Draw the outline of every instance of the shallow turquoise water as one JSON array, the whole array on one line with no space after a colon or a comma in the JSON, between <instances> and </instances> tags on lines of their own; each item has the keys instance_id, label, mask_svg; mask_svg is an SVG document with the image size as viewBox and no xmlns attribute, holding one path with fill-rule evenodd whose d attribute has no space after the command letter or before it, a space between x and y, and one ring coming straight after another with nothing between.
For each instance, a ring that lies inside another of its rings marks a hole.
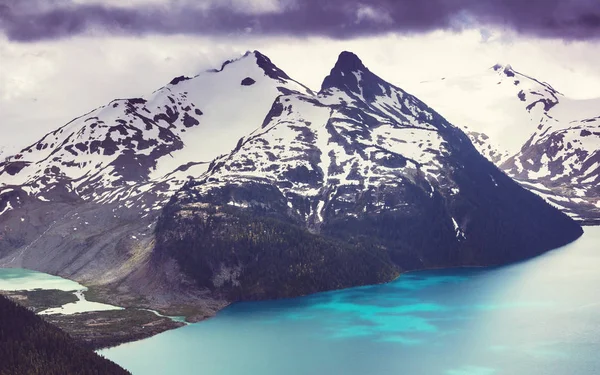
<instances>
[{"instance_id":1,"label":"shallow turquoise water","mask_svg":"<svg viewBox=\"0 0 600 375\"><path fill-rule=\"evenodd\" d=\"M65 291L85 290L85 287L76 282L59 277L35 271L24 269L0 268L0 290L12 291L19 290L27 290L40 289L49 290L53 289Z\"/></svg>"},{"instance_id":2,"label":"shallow turquoise water","mask_svg":"<svg viewBox=\"0 0 600 375\"><path fill-rule=\"evenodd\" d=\"M87 301L83 293L87 288L77 282L48 274L26 269L22 269L0 268L0 291L34 290L36 289L70 291L79 299L75 302L65 304L59 307L51 308L40 312L41 315L58 313L66 315L90 311L95 311L118 310L122 308L116 306L100 303Z\"/></svg>"},{"instance_id":3,"label":"shallow turquoise water","mask_svg":"<svg viewBox=\"0 0 600 375\"><path fill-rule=\"evenodd\" d=\"M161 334L152 338L106 350L100 353L136 374L275 375L388 375L533 375L595 375L600 374L600 227L586 229L586 235L573 244L524 263L490 269L459 269L416 272L404 275L394 282L384 285L357 288L287 300L236 304L219 313L216 318Z\"/></svg>"}]
</instances>

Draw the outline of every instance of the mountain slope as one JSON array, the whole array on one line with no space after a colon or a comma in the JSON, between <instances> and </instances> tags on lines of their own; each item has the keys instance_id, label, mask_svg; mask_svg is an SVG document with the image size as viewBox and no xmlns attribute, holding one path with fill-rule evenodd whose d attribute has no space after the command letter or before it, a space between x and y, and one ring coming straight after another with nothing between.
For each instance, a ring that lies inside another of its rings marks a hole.
<instances>
[{"instance_id":1,"label":"mountain slope","mask_svg":"<svg viewBox=\"0 0 600 375\"><path fill-rule=\"evenodd\" d=\"M293 296L316 291L391 280L402 271L427 267L500 264L529 257L572 241L582 233L579 225L512 181L478 153L464 133L418 99L374 75L353 54L344 52L317 94L296 82L256 51L195 78L179 77L147 98L118 100L68 123L0 164L0 265L30 268L72 278L101 292L108 302L122 306L130 304L181 311L201 305L200 315L211 314L233 300Z\"/></svg>"},{"instance_id":2,"label":"mountain slope","mask_svg":"<svg viewBox=\"0 0 600 375\"><path fill-rule=\"evenodd\" d=\"M481 153L524 186L538 194L573 217L586 222L600 221L600 192L598 188L600 181L600 99L574 100L566 97L548 84L516 71L509 65L497 64L485 73L426 82L414 88L420 97L434 106L453 123L464 130Z\"/></svg>"},{"instance_id":3,"label":"mountain slope","mask_svg":"<svg viewBox=\"0 0 600 375\"><path fill-rule=\"evenodd\" d=\"M61 375L130 374L117 365L99 356L92 351L77 345L69 335L41 319L32 312L16 304L0 294L0 357L0 374L26 374Z\"/></svg>"},{"instance_id":4,"label":"mountain slope","mask_svg":"<svg viewBox=\"0 0 600 375\"><path fill-rule=\"evenodd\" d=\"M477 152L465 134L415 97L388 83L369 71L355 55L344 52L317 94L290 93L278 96L264 123L229 154L217 159L200 179L192 180L176 195L165 209L157 227L157 260L175 259L191 279L227 299L249 299L291 296L329 289L389 280L402 271L432 267L500 264L536 255L574 240L583 232L573 221L512 181Z\"/></svg>"},{"instance_id":5,"label":"mountain slope","mask_svg":"<svg viewBox=\"0 0 600 375\"><path fill-rule=\"evenodd\" d=\"M600 223L600 116L580 121L572 121L567 128L551 128L540 134L534 134L523 147L521 151L502 164L501 168L529 189L535 192L574 217L590 223ZM600 100L597 107L600 108Z\"/></svg>"},{"instance_id":6,"label":"mountain slope","mask_svg":"<svg viewBox=\"0 0 600 375\"><path fill-rule=\"evenodd\" d=\"M199 175L213 158L232 149L240 137L252 130L264 117L274 98L283 90L297 89L306 90L273 65L265 56L255 51L236 61L226 62L220 70L210 71L192 78L178 77L146 98L116 100L83 116L52 132L0 165L0 176L3 186L26 186L27 195L43 200L61 192L72 192L84 201L111 202L124 195L138 194L148 189L148 185L138 185L143 182L162 182L179 186L188 173ZM5 205L0 207L0 213L7 209Z\"/></svg>"},{"instance_id":7,"label":"mountain slope","mask_svg":"<svg viewBox=\"0 0 600 375\"><path fill-rule=\"evenodd\" d=\"M204 72L193 78L177 77L164 87L144 98L116 100L83 116L48 134L39 141L0 163L0 266L25 267L76 279L89 285L124 283L125 291L133 284L145 288L152 298L173 287L158 277L152 277L157 270L144 270L153 247L153 228L162 207L190 176L198 176L204 172L212 159L233 149L240 139L261 123L276 97L281 94L293 91L308 92L307 88L294 81L259 52L251 52L236 60L227 62L218 70ZM173 283L187 285L177 277L176 270L171 270Z\"/></svg>"}]
</instances>

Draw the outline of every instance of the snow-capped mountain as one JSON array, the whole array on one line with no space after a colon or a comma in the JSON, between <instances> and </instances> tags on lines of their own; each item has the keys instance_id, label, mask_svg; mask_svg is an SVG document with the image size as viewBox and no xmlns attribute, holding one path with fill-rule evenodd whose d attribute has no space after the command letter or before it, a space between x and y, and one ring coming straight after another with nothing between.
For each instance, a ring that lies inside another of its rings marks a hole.
<instances>
[{"instance_id":1,"label":"snow-capped mountain","mask_svg":"<svg viewBox=\"0 0 600 375\"><path fill-rule=\"evenodd\" d=\"M237 61L225 63L221 69L204 73L192 78L178 77L146 98L116 100L83 116L48 134L39 141L16 154L0 165L0 188L21 187L30 196L44 201L57 194L66 192L86 201L111 202L137 196L159 185L169 185L169 189L160 192L177 191L188 175L197 176L206 170L208 163L218 155L229 152L241 137L253 129L264 117L275 97L287 90L306 90L273 65L265 56L256 52L247 54ZM6 203L0 207L0 212L11 209ZM161 203L143 208L158 209Z\"/></svg>"},{"instance_id":2,"label":"snow-capped mountain","mask_svg":"<svg viewBox=\"0 0 600 375\"><path fill-rule=\"evenodd\" d=\"M143 98L116 100L68 123L0 163L0 265L31 268L62 275L95 284L114 282L128 275L148 258L152 248L154 224L162 207L190 176L200 176L215 157L230 152L240 140L262 122L276 97L292 90L307 92L306 88L294 81L272 64L268 58L257 52L251 52L237 60L225 62L220 69L202 73L193 78L177 77L164 87Z\"/></svg>"},{"instance_id":3,"label":"snow-capped mountain","mask_svg":"<svg viewBox=\"0 0 600 375\"><path fill-rule=\"evenodd\" d=\"M202 178L191 181L175 197L164 212L157 233L158 251L175 258L199 284L237 298L259 298L280 297L332 288L330 282L340 287L353 285L358 281L344 276L326 278L328 270L321 265L330 263L342 276L355 272L363 277L357 282L378 282L388 280L394 271L447 266L497 264L539 254L561 241L553 232L578 231L567 218L506 176L476 151L465 134L415 97L388 83L369 71L355 55L344 52L317 94L291 93L278 97L262 126L254 131L229 154L218 158ZM314 256L307 244L316 238L334 238L348 255L324 252ZM307 253L301 260L292 257L285 263L286 255L269 252L269 243L278 242L291 254ZM306 272L325 283L295 284L297 276ZM282 239L289 232L297 233L294 244ZM260 276L264 272L278 277Z\"/></svg>"},{"instance_id":4,"label":"snow-capped mountain","mask_svg":"<svg viewBox=\"0 0 600 375\"><path fill-rule=\"evenodd\" d=\"M548 84L516 71L509 65L498 64L481 74L445 78L441 80L424 82L413 88L421 98L437 109L451 122L464 130L481 153L512 177L573 217L585 221L600 221L600 193L598 189L600 182L600 99L576 100L565 96Z\"/></svg>"},{"instance_id":5,"label":"snow-capped mountain","mask_svg":"<svg viewBox=\"0 0 600 375\"><path fill-rule=\"evenodd\" d=\"M423 102L371 73L354 54L344 52L317 94L288 76L261 53L254 52L192 78L178 77L146 98L116 100L68 123L0 163L0 266L25 267L70 277L89 285L111 286L109 298L144 294L151 304L172 304L171 298L215 299L213 306L222 306L222 300L296 295L314 291L388 280L403 270L436 266L497 264L531 256L574 240L582 231L576 223L515 183L478 153L466 135Z\"/></svg>"}]
</instances>

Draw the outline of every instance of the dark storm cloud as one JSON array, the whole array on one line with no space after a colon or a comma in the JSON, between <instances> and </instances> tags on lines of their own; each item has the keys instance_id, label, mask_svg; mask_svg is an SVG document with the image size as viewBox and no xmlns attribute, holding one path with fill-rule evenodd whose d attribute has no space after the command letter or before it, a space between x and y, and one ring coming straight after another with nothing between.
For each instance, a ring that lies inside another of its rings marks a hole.
<instances>
[{"instance_id":1,"label":"dark storm cloud","mask_svg":"<svg viewBox=\"0 0 600 375\"><path fill-rule=\"evenodd\" d=\"M117 34L171 34L226 35L248 34L261 35L325 36L337 38L347 38L391 32L416 33L440 29L453 30L481 25L505 27L526 35L559 38L571 40L600 38L600 0L362 0L284 0L280 9L261 13L233 6L232 4L249 4L239 1L214 1L213 5L200 8L197 1L174 0L170 3L160 4L152 3L126 7L86 3L76 3L71 0L0 0L0 29L13 41L31 41L61 38L96 30Z\"/></svg>"}]
</instances>

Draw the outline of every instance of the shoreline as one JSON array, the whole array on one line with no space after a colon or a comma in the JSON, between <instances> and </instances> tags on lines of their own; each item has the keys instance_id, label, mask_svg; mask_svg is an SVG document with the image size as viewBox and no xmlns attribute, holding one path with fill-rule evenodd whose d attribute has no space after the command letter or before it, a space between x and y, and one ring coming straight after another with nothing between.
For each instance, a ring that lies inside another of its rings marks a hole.
<instances>
[{"instance_id":1,"label":"shoreline","mask_svg":"<svg viewBox=\"0 0 600 375\"><path fill-rule=\"evenodd\" d=\"M133 342L148 338L163 332L185 326L187 322L181 321L181 317L171 317L160 314L153 310L138 308L123 308L107 310L78 312L64 314L57 311L67 305L82 301L74 294L79 291L63 291L55 289L35 289L33 290L0 291L0 293L20 305L28 309L46 321L58 327L67 333L78 343L93 350L105 349L129 342ZM46 310L53 313L43 314Z\"/></svg>"},{"instance_id":2,"label":"shoreline","mask_svg":"<svg viewBox=\"0 0 600 375\"><path fill-rule=\"evenodd\" d=\"M70 314L39 314L45 310L50 309L56 311L58 306L63 306L74 301L70 294L76 298L75 294L78 290L68 292L50 289L46 290L39 289L15 291L0 291L18 303L36 312L39 316L62 329L74 337L80 343L94 350L105 349L146 339L172 329L176 329L214 317L217 313L233 303L246 302L250 301L235 301L229 303L199 298L197 300L168 304L149 303L144 296L118 292L115 288L98 286L87 287L82 285L85 289L83 293L85 302L104 304L109 304L120 309L97 311L78 312ZM459 269L477 269L492 268L513 265L529 260L530 258L504 264L476 265L467 265L447 267L430 267L401 272L391 280L377 284L359 285L350 288L356 288L387 284L395 281L404 275L416 272ZM543 252L535 257L559 250L569 244ZM310 294L334 292L340 290L327 290ZM304 294L290 298L304 297ZM61 304L56 301L61 301L66 303Z\"/></svg>"}]
</instances>

